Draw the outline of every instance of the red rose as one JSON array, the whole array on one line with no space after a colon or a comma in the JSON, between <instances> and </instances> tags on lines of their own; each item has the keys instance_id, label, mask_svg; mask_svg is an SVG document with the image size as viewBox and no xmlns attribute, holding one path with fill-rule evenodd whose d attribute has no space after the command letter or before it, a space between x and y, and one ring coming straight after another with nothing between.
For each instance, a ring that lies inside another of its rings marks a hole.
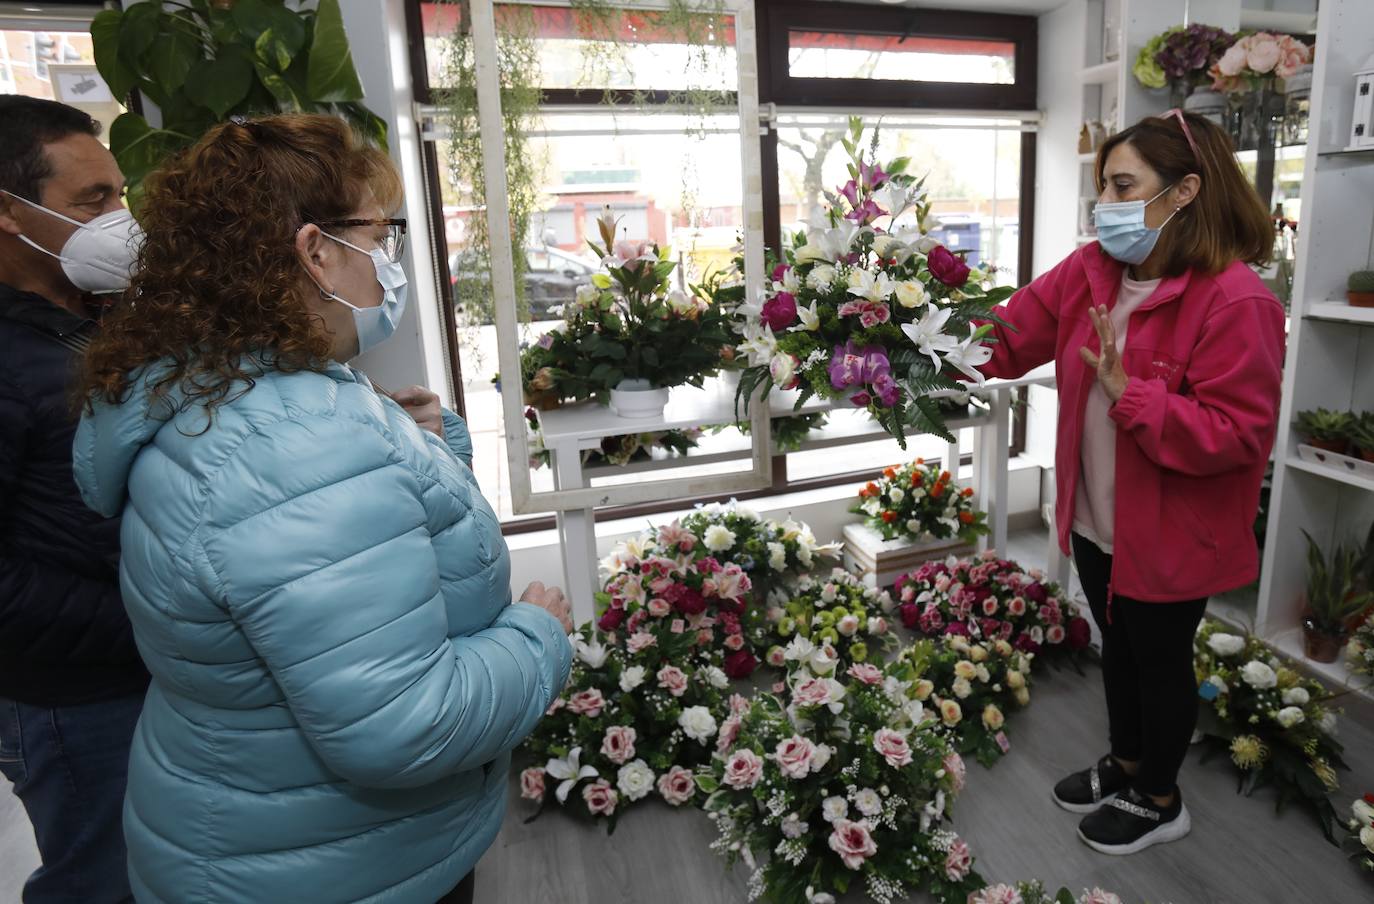
<instances>
[{"instance_id":1,"label":"red rose","mask_svg":"<svg viewBox=\"0 0 1374 904\"><path fill-rule=\"evenodd\" d=\"M906 603L900 606L899 612L903 625L909 630L916 630L919 624L921 609L914 603Z\"/></svg>"},{"instance_id":2,"label":"red rose","mask_svg":"<svg viewBox=\"0 0 1374 904\"><path fill-rule=\"evenodd\" d=\"M896 520L898 516L895 511L888 510L881 513L881 518L884 523L890 524Z\"/></svg>"},{"instance_id":3,"label":"red rose","mask_svg":"<svg viewBox=\"0 0 1374 904\"><path fill-rule=\"evenodd\" d=\"M790 293L783 292L763 304L761 311L761 320L776 332L781 332L796 322L798 316L796 300Z\"/></svg>"},{"instance_id":4,"label":"red rose","mask_svg":"<svg viewBox=\"0 0 1374 904\"><path fill-rule=\"evenodd\" d=\"M1085 648L1089 645L1091 637L1091 630L1088 620L1082 617L1075 617L1068 623L1067 638L1068 646L1072 649L1077 650Z\"/></svg>"},{"instance_id":5,"label":"red rose","mask_svg":"<svg viewBox=\"0 0 1374 904\"><path fill-rule=\"evenodd\" d=\"M625 618L625 609L612 606L607 610L598 621L598 628L604 632L608 632L616 630Z\"/></svg>"},{"instance_id":6,"label":"red rose","mask_svg":"<svg viewBox=\"0 0 1374 904\"><path fill-rule=\"evenodd\" d=\"M951 252L943 246L937 246L928 253L927 264L931 273L941 282L951 287L957 288L963 286L968 280L970 273L970 269L963 259Z\"/></svg>"},{"instance_id":7,"label":"red rose","mask_svg":"<svg viewBox=\"0 0 1374 904\"><path fill-rule=\"evenodd\" d=\"M730 679L741 680L750 677L758 665L758 660L747 650L741 649L726 657L724 663L724 671Z\"/></svg>"}]
</instances>

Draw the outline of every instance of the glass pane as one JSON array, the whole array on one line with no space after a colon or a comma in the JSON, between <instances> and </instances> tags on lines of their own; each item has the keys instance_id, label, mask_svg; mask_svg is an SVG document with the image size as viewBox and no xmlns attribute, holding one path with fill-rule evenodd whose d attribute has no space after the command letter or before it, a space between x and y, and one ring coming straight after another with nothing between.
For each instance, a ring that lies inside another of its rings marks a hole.
<instances>
[{"instance_id":1,"label":"glass pane","mask_svg":"<svg viewBox=\"0 0 1374 904\"><path fill-rule=\"evenodd\" d=\"M14 94L59 101L83 110L102 124L101 142L108 144L108 128L123 110L96 71L92 40L89 32L68 18L44 31L0 30L0 94Z\"/></svg>"},{"instance_id":2,"label":"glass pane","mask_svg":"<svg viewBox=\"0 0 1374 904\"><path fill-rule=\"evenodd\" d=\"M733 18L727 15L704 16L704 47L688 45L678 36L683 28L672 19L683 14L650 10L574 9L568 7L498 4L496 8L498 32L527 34L533 37L541 87L560 89L625 89L635 91L733 91L737 86ZM463 27L460 7L455 4L423 3L421 7L427 70L431 86L443 84L444 37ZM616 34L617 40L606 40L607 34Z\"/></svg>"},{"instance_id":3,"label":"glass pane","mask_svg":"<svg viewBox=\"0 0 1374 904\"><path fill-rule=\"evenodd\" d=\"M873 79L901 81L990 84L1014 84L1015 46L1013 42L983 39L904 36L889 34L842 33L799 30L788 30L789 76L802 78Z\"/></svg>"}]
</instances>

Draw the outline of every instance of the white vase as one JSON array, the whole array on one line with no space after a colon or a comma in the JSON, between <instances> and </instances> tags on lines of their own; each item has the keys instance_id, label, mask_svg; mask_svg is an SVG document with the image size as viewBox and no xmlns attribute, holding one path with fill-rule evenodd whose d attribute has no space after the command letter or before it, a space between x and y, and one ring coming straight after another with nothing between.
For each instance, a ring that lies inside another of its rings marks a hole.
<instances>
[{"instance_id":1,"label":"white vase","mask_svg":"<svg viewBox=\"0 0 1374 904\"><path fill-rule=\"evenodd\" d=\"M645 419L661 417L668 401L670 391L666 388L654 387L648 380L635 378L623 380L611 390L611 407L620 417Z\"/></svg>"}]
</instances>

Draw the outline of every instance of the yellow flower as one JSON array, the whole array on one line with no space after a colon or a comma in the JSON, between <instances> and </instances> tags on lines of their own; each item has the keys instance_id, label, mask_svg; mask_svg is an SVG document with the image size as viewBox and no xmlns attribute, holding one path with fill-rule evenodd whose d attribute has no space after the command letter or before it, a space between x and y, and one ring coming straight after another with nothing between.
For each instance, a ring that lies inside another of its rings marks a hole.
<instances>
[{"instance_id":1,"label":"yellow flower","mask_svg":"<svg viewBox=\"0 0 1374 904\"><path fill-rule=\"evenodd\" d=\"M977 668L970 660L959 660L954 667L955 677L971 680L977 676Z\"/></svg>"},{"instance_id":2,"label":"yellow flower","mask_svg":"<svg viewBox=\"0 0 1374 904\"><path fill-rule=\"evenodd\" d=\"M1281 667L1277 672L1276 679L1276 684L1279 689L1286 689L1299 685L1300 677L1295 671L1285 667Z\"/></svg>"},{"instance_id":3,"label":"yellow flower","mask_svg":"<svg viewBox=\"0 0 1374 904\"><path fill-rule=\"evenodd\" d=\"M974 663L978 663L986 661L989 655L987 649L981 645L974 645L970 650L970 658Z\"/></svg>"},{"instance_id":4,"label":"yellow flower","mask_svg":"<svg viewBox=\"0 0 1374 904\"><path fill-rule=\"evenodd\" d=\"M970 646L966 639L961 635L956 634L951 636L948 642L949 647L956 652L961 653L966 653Z\"/></svg>"},{"instance_id":5,"label":"yellow flower","mask_svg":"<svg viewBox=\"0 0 1374 904\"><path fill-rule=\"evenodd\" d=\"M994 645L994 649L998 656L1003 658L1007 658L1011 656L1014 649L1011 644L1004 640L998 640Z\"/></svg>"},{"instance_id":6,"label":"yellow flower","mask_svg":"<svg viewBox=\"0 0 1374 904\"><path fill-rule=\"evenodd\" d=\"M1023 686L1014 690L1014 697L1018 705L1025 707L1030 701L1029 689Z\"/></svg>"},{"instance_id":7,"label":"yellow flower","mask_svg":"<svg viewBox=\"0 0 1374 904\"><path fill-rule=\"evenodd\" d=\"M905 308L916 308L926 303L928 296L924 287L920 282L913 280L908 280L897 283L896 293L899 304Z\"/></svg>"},{"instance_id":8,"label":"yellow flower","mask_svg":"<svg viewBox=\"0 0 1374 904\"><path fill-rule=\"evenodd\" d=\"M949 726L953 726L959 723L962 718L962 710L957 701L951 700L945 700L940 702L940 711L942 719L945 725Z\"/></svg>"},{"instance_id":9,"label":"yellow flower","mask_svg":"<svg viewBox=\"0 0 1374 904\"><path fill-rule=\"evenodd\" d=\"M994 704L988 704L983 711L982 716L982 720L984 724L989 730L995 731L1000 730L1004 723L1004 716L1000 709Z\"/></svg>"},{"instance_id":10,"label":"yellow flower","mask_svg":"<svg viewBox=\"0 0 1374 904\"><path fill-rule=\"evenodd\" d=\"M1230 746L1232 760L1239 768L1246 770L1255 768L1263 764L1267 757L1268 753L1267 749L1257 736L1251 735L1242 735L1234 738Z\"/></svg>"},{"instance_id":11,"label":"yellow flower","mask_svg":"<svg viewBox=\"0 0 1374 904\"><path fill-rule=\"evenodd\" d=\"M1025 684L1025 679L1022 673L1016 670L1008 670L1006 677L1006 682L1007 686L1014 690L1024 688Z\"/></svg>"},{"instance_id":12,"label":"yellow flower","mask_svg":"<svg viewBox=\"0 0 1374 904\"><path fill-rule=\"evenodd\" d=\"M921 679L913 686L912 695L916 700L923 701L927 700L934 691L934 683L927 679Z\"/></svg>"},{"instance_id":13,"label":"yellow flower","mask_svg":"<svg viewBox=\"0 0 1374 904\"><path fill-rule=\"evenodd\" d=\"M1335 771L1327 761L1323 758L1316 758L1311 761L1311 766L1314 773L1328 790L1333 791L1337 789L1339 784L1338 778Z\"/></svg>"}]
</instances>

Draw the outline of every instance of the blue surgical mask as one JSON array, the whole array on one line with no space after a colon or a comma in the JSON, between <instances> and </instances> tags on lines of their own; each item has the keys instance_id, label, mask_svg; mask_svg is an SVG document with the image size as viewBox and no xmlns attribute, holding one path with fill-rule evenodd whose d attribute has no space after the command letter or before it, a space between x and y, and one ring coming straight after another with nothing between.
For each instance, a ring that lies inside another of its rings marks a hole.
<instances>
[{"instance_id":1,"label":"blue surgical mask","mask_svg":"<svg viewBox=\"0 0 1374 904\"><path fill-rule=\"evenodd\" d=\"M375 307L360 307L333 293L322 293L327 297L337 301L352 309L359 347L359 354L379 345L394 334L403 316L408 292L407 278L401 263L390 261L381 249L367 250L327 233L323 233L329 238L347 247L371 257L379 283L384 291L383 301Z\"/></svg>"},{"instance_id":2,"label":"blue surgical mask","mask_svg":"<svg viewBox=\"0 0 1374 904\"><path fill-rule=\"evenodd\" d=\"M1145 208L1171 189L1172 185L1167 187L1148 201L1141 200L1096 204L1093 211L1098 240L1102 248L1113 258L1127 265L1138 265L1147 259L1154 248L1163 228L1178 212L1178 208L1157 228L1149 228L1145 223Z\"/></svg>"}]
</instances>

